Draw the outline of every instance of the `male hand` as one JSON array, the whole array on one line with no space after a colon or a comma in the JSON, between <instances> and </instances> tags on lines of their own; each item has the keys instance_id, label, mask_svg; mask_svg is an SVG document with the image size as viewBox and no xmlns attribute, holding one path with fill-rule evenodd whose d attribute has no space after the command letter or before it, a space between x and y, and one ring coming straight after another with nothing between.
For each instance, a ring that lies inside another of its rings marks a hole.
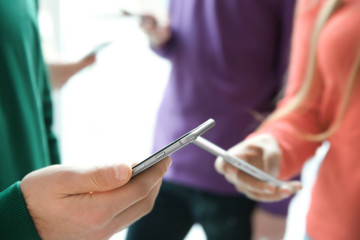
<instances>
[{"instance_id":1,"label":"male hand","mask_svg":"<svg viewBox=\"0 0 360 240\"><path fill-rule=\"evenodd\" d=\"M161 184L162 177L171 163L171 158L166 158L130 180L132 171L130 167L124 164L88 169L83 169L59 165L50 166L28 174L21 182L21 189L29 212L40 236L44 240L51 239L78 240L107 239L117 232L127 227L135 221L151 211Z\"/></svg>"},{"instance_id":2,"label":"male hand","mask_svg":"<svg viewBox=\"0 0 360 240\"><path fill-rule=\"evenodd\" d=\"M269 202L274 201L278 201L287 197L301 189L301 183L298 181L294 181L288 182L281 186L277 187L269 183L264 182L257 179L240 170L224 161L222 158L217 158L215 164L216 169L219 173L224 175L227 180L235 186L238 191L243 193L253 200ZM280 168L281 152L276 140L270 134L261 134L241 142L230 149L228 152L245 160L256 167L276 177L277 177Z\"/></svg>"}]
</instances>

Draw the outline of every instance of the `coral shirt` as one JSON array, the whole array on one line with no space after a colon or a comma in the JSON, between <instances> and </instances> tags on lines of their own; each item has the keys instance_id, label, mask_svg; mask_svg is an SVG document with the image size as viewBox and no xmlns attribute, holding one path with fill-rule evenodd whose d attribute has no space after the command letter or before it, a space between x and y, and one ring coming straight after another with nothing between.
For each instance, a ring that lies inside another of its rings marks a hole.
<instances>
[{"instance_id":1,"label":"coral shirt","mask_svg":"<svg viewBox=\"0 0 360 240\"><path fill-rule=\"evenodd\" d=\"M304 129L308 132L315 133L323 132L334 120L341 100L343 96L356 55L360 53L360 0L350 0L344 2L327 22L322 31L319 39L315 75L316 83L312 90L313 94L307 98L301 108L303 111L297 110L282 119L269 123L262 132L271 133L278 141L283 153L283 159L280 174L280 178L288 178L299 172L303 164L315 151L319 143L305 141L295 136L297 129ZM311 204L307 218L307 232L311 239L320 240L356 240L360 239L360 96L360 70L356 76L356 82L353 88L353 94L348 107L347 112L339 128L329 139L331 146L328 154L321 165L313 191ZM292 52L287 92L279 107L290 99L299 88L303 81L309 52L310 38L316 17L324 1L315 2L311 0L306 0L299 3L292 45Z\"/></svg>"}]
</instances>

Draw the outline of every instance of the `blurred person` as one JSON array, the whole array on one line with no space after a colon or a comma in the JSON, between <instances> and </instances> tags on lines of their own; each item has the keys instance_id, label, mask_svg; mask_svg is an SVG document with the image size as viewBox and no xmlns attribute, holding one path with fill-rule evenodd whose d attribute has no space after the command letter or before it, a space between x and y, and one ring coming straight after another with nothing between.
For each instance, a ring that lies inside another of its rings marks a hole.
<instances>
[{"instance_id":1,"label":"blurred person","mask_svg":"<svg viewBox=\"0 0 360 240\"><path fill-rule=\"evenodd\" d=\"M162 177L170 163L170 159L163 161L130 181L131 173L131 168L123 164L117 164L107 167L89 168L85 169L58 165L60 160L56 138L51 130L52 122L52 105L49 80L41 49L37 15L38 11L38 0L14 0L10 1L0 0L0 167L0 239L105 239L124 228L151 210L160 186Z\"/></svg>"},{"instance_id":2,"label":"blurred person","mask_svg":"<svg viewBox=\"0 0 360 240\"><path fill-rule=\"evenodd\" d=\"M321 240L344 239L351 240L360 239L360 231L358 221L360 214L358 204L360 200L359 178L360 174L360 162L357 153L360 146L359 110L360 100L360 0L300 0L297 6L289 73L289 80L284 97L275 111L256 132L251 135L244 141L234 146L228 151L245 159L251 163L282 179L288 179L301 171L304 163L325 139L329 142L330 148L320 167L313 187L310 205L306 219L306 235L303 239ZM253 199L260 201L276 201L287 197L301 188L301 184L295 181L278 188L251 178L227 164L220 157L216 162L216 169L226 177L237 189Z\"/></svg>"},{"instance_id":3,"label":"blurred person","mask_svg":"<svg viewBox=\"0 0 360 240\"><path fill-rule=\"evenodd\" d=\"M171 0L170 5L170 25L161 25L152 15L143 15L141 25L149 38L151 46L159 55L168 59L172 66L170 77L158 113L158 117L155 129L154 149L158 149L198 124L211 117L215 119L217 126L204 136L224 148L232 146L255 129L261 123L257 116L273 111L275 104L275 99L281 88L288 62L289 42L291 34L294 4L294 0L256 0L252 1L230 0ZM173 163L172 167L166 175L153 211L130 227L128 231L127 239L183 239L194 223L199 223L203 228L208 239L250 239L254 228L253 238L280 239L283 235L285 226L288 203L288 199L280 203L268 204L261 204L254 215L254 209L257 204L240 193L220 175L216 173L213 165L215 157L190 144L186 150L177 152L172 155ZM254 217L254 226L252 226L252 217Z\"/></svg>"}]
</instances>

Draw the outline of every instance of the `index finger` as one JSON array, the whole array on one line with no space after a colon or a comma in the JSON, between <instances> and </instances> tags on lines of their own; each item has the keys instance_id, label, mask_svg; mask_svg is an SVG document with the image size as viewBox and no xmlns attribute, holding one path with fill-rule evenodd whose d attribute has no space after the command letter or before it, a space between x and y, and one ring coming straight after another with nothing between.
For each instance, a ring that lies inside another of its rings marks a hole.
<instances>
[{"instance_id":1,"label":"index finger","mask_svg":"<svg viewBox=\"0 0 360 240\"><path fill-rule=\"evenodd\" d=\"M98 200L100 200L109 207L109 210L114 217L121 212L125 210L142 199L146 198L151 191L162 179L168 168L171 164L171 158L167 157L150 168L133 178L125 185L117 189L113 190L109 192L101 193L103 198Z\"/></svg>"},{"instance_id":2,"label":"index finger","mask_svg":"<svg viewBox=\"0 0 360 240\"><path fill-rule=\"evenodd\" d=\"M225 176L226 180L233 184L234 184L237 189L245 189L249 191L261 193L265 191L270 192L274 191L275 187L274 185L258 179L248 174L232 165L221 158L218 158L215 163L215 166L219 173L223 174Z\"/></svg>"},{"instance_id":3,"label":"index finger","mask_svg":"<svg viewBox=\"0 0 360 240\"><path fill-rule=\"evenodd\" d=\"M302 189L302 184L298 181L290 181L281 186L276 188L273 192L261 192L263 193L258 192L254 192L250 190L246 189L242 186L237 187L237 190L245 193L245 195L251 199L258 201L266 202L270 202L279 201L281 200L289 197L297 192Z\"/></svg>"}]
</instances>

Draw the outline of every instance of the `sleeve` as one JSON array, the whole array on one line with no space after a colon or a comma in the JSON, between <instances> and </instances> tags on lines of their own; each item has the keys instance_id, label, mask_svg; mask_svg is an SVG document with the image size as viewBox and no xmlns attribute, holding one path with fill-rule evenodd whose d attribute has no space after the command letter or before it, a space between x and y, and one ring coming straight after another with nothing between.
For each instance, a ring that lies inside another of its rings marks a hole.
<instances>
[{"instance_id":1,"label":"sleeve","mask_svg":"<svg viewBox=\"0 0 360 240\"><path fill-rule=\"evenodd\" d=\"M26 204L20 189L20 181L11 186L0 193L0 238L10 240L21 240L26 239L41 240L36 230L35 226L27 209Z\"/></svg>"},{"instance_id":2,"label":"sleeve","mask_svg":"<svg viewBox=\"0 0 360 240\"><path fill-rule=\"evenodd\" d=\"M304 137L304 133L309 134L318 134L323 132L328 128L321 120L321 104L324 92L323 93L324 87L321 80L315 80L313 84L311 94L294 110L283 117L275 120L265 125L258 133L268 133L275 137L282 151L282 159L279 178L284 179L288 179L293 177L300 173L303 165L309 158L313 156L316 150L322 143L306 140ZM290 77L286 89L284 98L278 103L277 110L279 110L290 102L300 88L303 80L302 75L303 75L302 70L297 64L292 64L290 70ZM315 68L315 78L320 77L320 69L318 65ZM305 61L299 64L304 65ZM295 58L297 57L295 53Z\"/></svg>"},{"instance_id":3,"label":"sleeve","mask_svg":"<svg viewBox=\"0 0 360 240\"><path fill-rule=\"evenodd\" d=\"M282 155L282 158L279 176L280 179L292 179L300 173L304 163L311 157L313 156L316 150L320 146L321 142L312 142L304 140L299 134L299 130L305 129L303 131L313 133L320 132L318 127L314 123L314 113L301 114L294 112L285 118L277 121L266 127L260 133L268 133L275 137L280 147Z\"/></svg>"},{"instance_id":4,"label":"sleeve","mask_svg":"<svg viewBox=\"0 0 360 240\"><path fill-rule=\"evenodd\" d=\"M336 119L338 109L344 98L345 88L350 86L348 82L357 62L356 61L359 51L358 23L359 15L355 14L345 19L342 23L345 27L336 32L334 25L329 24L321 33L314 75L314 82L311 88L311 93L298 108L283 118L271 122L260 131L269 133L276 138L282 151L283 157L280 170L280 178L288 178L301 171L304 162L312 156L322 142L314 142L305 140L299 133L303 132L313 134L318 134L327 130ZM312 21L308 21L305 17L310 15L304 14L301 22L297 19L297 29L294 34L292 62L290 70L290 81L287 87L285 97L280 103L278 108L280 108L294 97L295 94L301 86L306 67L308 56L303 53L308 53L308 37L313 25ZM356 111L349 108L347 110L347 119ZM356 77L355 83L359 82ZM357 93L352 93L354 97ZM353 87L353 90L358 88Z\"/></svg>"}]
</instances>

